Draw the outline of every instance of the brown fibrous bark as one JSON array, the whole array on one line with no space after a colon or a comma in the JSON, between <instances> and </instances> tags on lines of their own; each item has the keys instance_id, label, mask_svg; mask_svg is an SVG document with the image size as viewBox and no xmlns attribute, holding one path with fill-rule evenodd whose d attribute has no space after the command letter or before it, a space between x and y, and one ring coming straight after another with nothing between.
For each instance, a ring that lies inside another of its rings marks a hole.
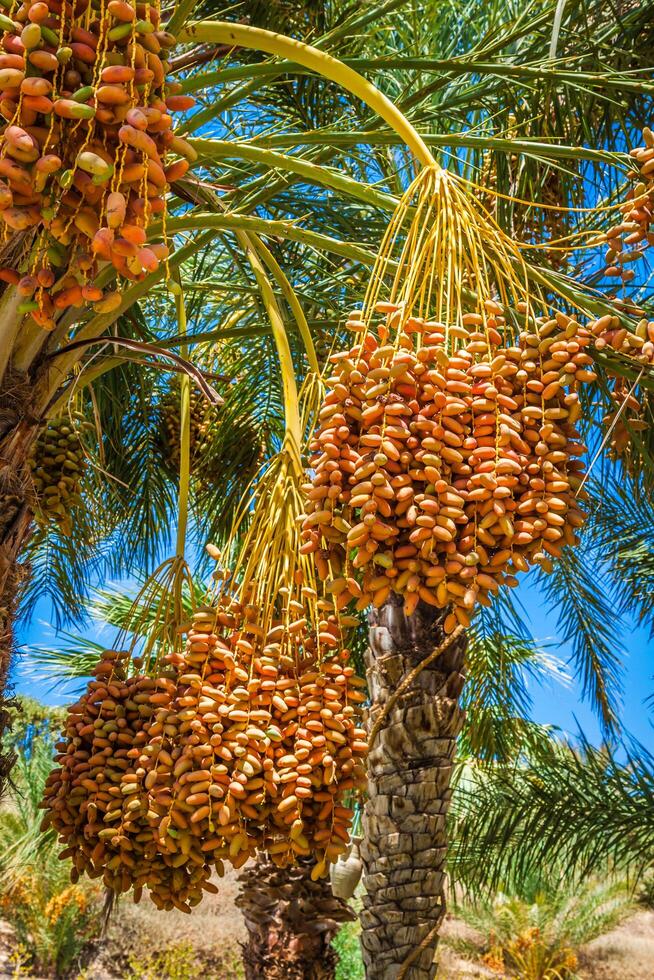
<instances>
[{"instance_id":1,"label":"brown fibrous bark","mask_svg":"<svg viewBox=\"0 0 654 980\"><path fill-rule=\"evenodd\" d=\"M246 980L334 980L337 957L331 943L342 923L356 919L356 915L346 903L332 894L329 879L311 880L312 860L301 861L293 867L279 868L263 855L246 867L239 877L240 892L236 902L244 914L248 938L242 949Z\"/></svg>"},{"instance_id":2,"label":"brown fibrous bark","mask_svg":"<svg viewBox=\"0 0 654 980\"><path fill-rule=\"evenodd\" d=\"M14 646L14 624L18 609L21 587L27 573L26 565L19 558L28 539L32 522L33 504L28 462L29 451L36 425L30 414L32 390L24 378L9 375L4 381L0 396L0 744L9 723L7 686ZM0 750L0 797L5 779L13 764L13 752Z\"/></svg>"}]
</instances>

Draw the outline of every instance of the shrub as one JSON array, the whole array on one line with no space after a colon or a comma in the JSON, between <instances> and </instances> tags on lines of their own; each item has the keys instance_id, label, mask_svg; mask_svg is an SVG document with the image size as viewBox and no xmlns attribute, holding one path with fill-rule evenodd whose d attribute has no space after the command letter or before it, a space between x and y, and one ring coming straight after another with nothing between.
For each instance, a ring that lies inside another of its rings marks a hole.
<instances>
[{"instance_id":1,"label":"shrub","mask_svg":"<svg viewBox=\"0 0 654 980\"><path fill-rule=\"evenodd\" d=\"M332 943L338 954L338 961L336 971L336 980L364 980L365 975L359 941L360 927L358 922L353 922L345 925L341 928Z\"/></svg>"},{"instance_id":2,"label":"shrub","mask_svg":"<svg viewBox=\"0 0 654 980\"><path fill-rule=\"evenodd\" d=\"M96 884L70 884L69 864L58 859L55 837L51 834L41 835L39 830L42 814L39 806L46 777L51 765L52 743L51 738L27 738L18 748L18 760L12 775L12 781L0 810L0 914L13 925L22 958L21 971L28 961L31 970L61 976L80 963L85 945L101 933L101 889Z\"/></svg>"},{"instance_id":3,"label":"shrub","mask_svg":"<svg viewBox=\"0 0 654 980\"><path fill-rule=\"evenodd\" d=\"M195 980L205 973L197 959L193 947L188 941L170 946L164 950L142 957L134 956L129 959L129 980Z\"/></svg>"},{"instance_id":4,"label":"shrub","mask_svg":"<svg viewBox=\"0 0 654 980\"><path fill-rule=\"evenodd\" d=\"M0 896L0 909L3 916L12 924L20 945L28 956L32 969L41 973L53 973L57 976L64 975L80 960L85 944L101 932L100 889L70 883L67 867L58 862L54 853L46 862L25 869Z\"/></svg>"},{"instance_id":5,"label":"shrub","mask_svg":"<svg viewBox=\"0 0 654 980\"><path fill-rule=\"evenodd\" d=\"M631 895L622 882L590 882L574 890L552 883L547 889L525 886L516 894L498 893L492 900L476 902L466 901L455 907L455 913L487 937L486 951L482 959L485 965L502 976L518 977L522 980L573 980L577 975L578 963L576 953L578 947L611 928L633 908Z\"/></svg>"}]
</instances>

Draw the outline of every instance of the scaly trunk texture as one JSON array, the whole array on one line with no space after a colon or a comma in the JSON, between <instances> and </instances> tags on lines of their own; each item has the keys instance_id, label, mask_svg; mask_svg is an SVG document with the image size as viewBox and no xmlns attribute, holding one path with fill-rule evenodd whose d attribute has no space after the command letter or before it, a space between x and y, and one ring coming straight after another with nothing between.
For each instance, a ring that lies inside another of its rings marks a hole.
<instances>
[{"instance_id":1,"label":"scaly trunk texture","mask_svg":"<svg viewBox=\"0 0 654 980\"><path fill-rule=\"evenodd\" d=\"M6 380L0 393L0 744L8 723L7 702L4 698L13 649L13 626L18 604L20 587L27 571L18 558L29 536L32 519L32 494L27 460L34 432L33 420L29 419L30 388L23 379L10 378ZM13 755L0 751L0 797L5 777L13 764Z\"/></svg>"},{"instance_id":2,"label":"scaly trunk texture","mask_svg":"<svg viewBox=\"0 0 654 980\"><path fill-rule=\"evenodd\" d=\"M363 820L364 909L361 914L363 954L367 980L432 980L436 974L435 954L440 924L445 912L446 817L451 793L450 782L456 741L464 716L458 702L464 683L465 635L461 635L422 671L385 717L368 757L369 793ZM367 671L371 702L370 729L402 679L444 641L442 626L444 612L421 602L412 617L405 617L400 597L392 597L381 608L371 611Z\"/></svg>"},{"instance_id":3,"label":"scaly trunk texture","mask_svg":"<svg viewBox=\"0 0 654 980\"><path fill-rule=\"evenodd\" d=\"M356 919L356 915L347 904L333 895L328 878L313 882L310 875L314 862L309 861L287 869L278 868L264 856L260 856L239 875L240 890L236 903L243 913L248 933L248 940L243 946L243 960L246 980L334 980L337 956L330 944L342 923Z\"/></svg>"}]
</instances>

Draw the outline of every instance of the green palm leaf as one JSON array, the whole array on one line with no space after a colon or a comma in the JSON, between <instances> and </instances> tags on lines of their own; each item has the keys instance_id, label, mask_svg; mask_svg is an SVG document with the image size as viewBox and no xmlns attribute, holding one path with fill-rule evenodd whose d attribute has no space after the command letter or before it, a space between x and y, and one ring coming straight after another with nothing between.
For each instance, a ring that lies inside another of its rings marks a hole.
<instances>
[{"instance_id":1,"label":"green palm leaf","mask_svg":"<svg viewBox=\"0 0 654 980\"><path fill-rule=\"evenodd\" d=\"M582 738L579 750L555 742L532 758L529 765L469 770L457 787L453 815L451 872L471 889L489 890L523 881L535 872L545 878L555 873L578 881L588 874L604 872L608 866L639 876L654 861L654 758L644 746L633 743L624 749L625 762L620 762L611 748L593 748Z\"/></svg>"}]
</instances>

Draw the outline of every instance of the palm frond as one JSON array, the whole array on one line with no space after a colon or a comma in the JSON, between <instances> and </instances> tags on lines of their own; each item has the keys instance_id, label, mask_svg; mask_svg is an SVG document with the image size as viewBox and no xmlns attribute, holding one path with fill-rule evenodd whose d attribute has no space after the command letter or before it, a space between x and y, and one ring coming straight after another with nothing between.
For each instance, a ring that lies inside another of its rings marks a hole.
<instances>
[{"instance_id":1,"label":"palm frond","mask_svg":"<svg viewBox=\"0 0 654 980\"><path fill-rule=\"evenodd\" d=\"M611 581L615 604L620 614L630 615L650 628L650 634L654 629L654 513L649 493L627 474L617 475L612 472L594 492L597 502L591 520L592 540L597 553L608 558L606 573Z\"/></svg>"},{"instance_id":2,"label":"palm frond","mask_svg":"<svg viewBox=\"0 0 654 980\"><path fill-rule=\"evenodd\" d=\"M482 608L474 620L469 634L466 661L467 677L463 695L463 703L466 710L466 720L461 739L460 751L464 757L471 756L488 761L492 760L507 762L530 750L543 738L550 739L549 731L530 721L532 701L528 686L529 681L539 684L556 681L568 684L570 679L559 661L537 644L524 628L511 605L498 602L488 609Z\"/></svg>"},{"instance_id":3,"label":"palm frond","mask_svg":"<svg viewBox=\"0 0 654 980\"><path fill-rule=\"evenodd\" d=\"M609 589L591 550L581 548L576 550L565 549L562 557L555 563L551 574L539 573L537 581L556 619L561 642L571 646L570 662L576 675L581 681L583 696L589 699L606 731L610 732L617 727L622 686L621 679L621 665L625 652L623 640L624 627L616 613Z\"/></svg>"},{"instance_id":4,"label":"palm frond","mask_svg":"<svg viewBox=\"0 0 654 980\"><path fill-rule=\"evenodd\" d=\"M0 815L0 840L2 844L2 856L0 860L0 879L3 889L11 888L13 882L30 867L54 855L56 847L56 835L51 831L41 834L40 827L42 816L41 804L46 779L52 767L53 743L48 739L30 742L29 750L19 751L16 765L12 773L12 779Z\"/></svg>"},{"instance_id":5,"label":"palm frond","mask_svg":"<svg viewBox=\"0 0 654 980\"><path fill-rule=\"evenodd\" d=\"M654 860L654 758L644 746L633 743L624 749L625 761L621 763L612 748L593 748L582 736L579 749L555 743L532 759L530 765L483 768L469 767L457 786L452 819L451 873L471 888L484 891L524 880L536 873L544 880L555 874L577 881L591 873L602 873L610 866L638 877Z\"/></svg>"}]
</instances>

